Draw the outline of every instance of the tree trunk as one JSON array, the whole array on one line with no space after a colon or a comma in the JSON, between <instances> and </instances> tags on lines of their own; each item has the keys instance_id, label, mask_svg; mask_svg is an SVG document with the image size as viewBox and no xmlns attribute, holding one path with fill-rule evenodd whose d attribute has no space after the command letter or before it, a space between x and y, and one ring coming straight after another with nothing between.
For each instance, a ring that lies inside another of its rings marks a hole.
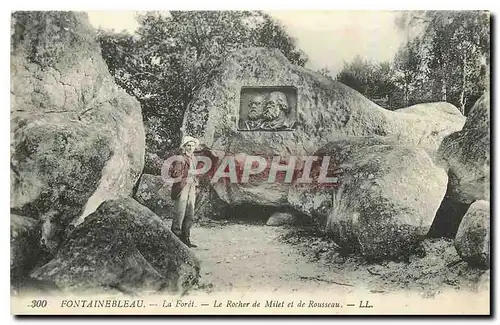
<instances>
[{"instance_id":1,"label":"tree trunk","mask_svg":"<svg viewBox=\"0 0 500 325\"><path fill-rule=\"evenodd\" d=\"M442 76L441 81L441 101L446 102L447 98L447 84L446 80L444 76Z\"/></svg>"},{"instance_id":2,"label":"tree trunk","mask_svg":"<svg viewBox=\"0 0 500 325\"><path fill-rule=\"evenodd\" d=\"M405 84L404 91L403 102L404 100L404 107L407 107L409 102L409 88L407 84Z\"/></svg>"},{"instance_id":3,"label":"tree trunk","mask_svg":"<svg viewBox=\"0 0 500 325\"><path fill-rule=\"evenodd\" d=\"M444 60L441 60L441 69L440 73L441 81L441 101L446 102L447 100L447 77L446 73L447 69L446 70L446 65L444 62Z\"/></svg>"},{"instance_id":4,"label":"tree trunk","mask_svg":"<svg viewBox=\"0 0 500 325\"><path fill-rule=\"evenodd\" d=\"M463 55L462 68L462 82L460 94L460 110L462 114L465 114L465 108L466 102L467 100L465 96L466 82L466 67L467 59L467 55L466 51Z\"/></svg>"}]
</instances>

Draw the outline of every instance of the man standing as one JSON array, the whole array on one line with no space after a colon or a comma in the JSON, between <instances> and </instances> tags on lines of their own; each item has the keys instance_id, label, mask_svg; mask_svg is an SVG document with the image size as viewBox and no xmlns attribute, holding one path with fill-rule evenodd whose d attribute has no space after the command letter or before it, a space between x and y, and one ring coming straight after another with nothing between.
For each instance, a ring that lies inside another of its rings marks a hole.
<instances>
[{"instance_id":1,"label":"man standing","mask_svg":"<svg viewBox=\"0 0 500 325\"><path fill-rule=\"evenodd\" d=\"M189 247L198 247L190 242L190 231L193 223L196 195L196 186L198 182L196 178L189 173L190 168L195 169L193 158L193 153L199 144L199 140L189 136L183 138L180 147L183 160L174 162L171 169L170 176L174 178L182 177L181 181L173 183L171 191L171 197L174 202L174 216L171 228L172 232L176 235Z\"/></svg>"}]
</instances>

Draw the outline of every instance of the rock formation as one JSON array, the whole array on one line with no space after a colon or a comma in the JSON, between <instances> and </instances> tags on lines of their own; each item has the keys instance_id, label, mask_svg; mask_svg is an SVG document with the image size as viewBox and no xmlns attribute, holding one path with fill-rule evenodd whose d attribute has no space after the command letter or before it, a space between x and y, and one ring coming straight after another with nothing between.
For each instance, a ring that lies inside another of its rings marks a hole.
<instances>
[{"instance_id":1,"label":"rock formation","mask_svg":"<svg viewBox=\"0 0 500 325\"><path fill-rule=\"evenodd\" d=\"M78 225L104 201L129 196L143 168L144 162L145 138L140 105L137 100L127 94L115 84L101 55L95 32L88 22L85 13L50 12L14 12L12 22L11 55L11 207L14 212L43 222L42 243L52 250L56 248L69 225Z\"/></svg>"},{"instance_id":2,"label":"rock formation","mask_svg":"<svg viewBox=\"0 0 500 325\"><path fill-rule=\"evenodd\" d=\"M478 266L484 268L489 268L490 264L490 203L487 201L481 200L473 203L468 210L461 222L456 235L454 243L459 255L472 266Z\"/></svg>"},{"instance_id":3,"label":"rock formation","mask_svg":"<svg viewBox=\"0 0 500 325\"><path fill-rule=\"evenodd\" d=\"M289 202L298 210L305 213L325 214L326 218L325 223L325 230L345 251L358 252L370 259L387 259L398 258L410 252L427 233L433 221L436 212L445 193L447 180L446 173L435 165L431 159L422 148L402 145L382 137L360 137L331 142L317 152L316 156L328 155L335 158L335 167L344 170L338 188L329 188L296 186L290 191Z\"/></svg>"},{"instance_id":4,"label":"rock formation","mask_svg":"<svg viewBox=\"0 0 500 325\"><path fill-rule=\"evenodd\" d=\"M199 280L199 262L191 251L169 230L169 226L151 211L131 198L123 198L105 202L78 227L72 232L62 248L58 252L54 259L33 271L31 275L34 279L53 282L60 288L66 290L79 289L115 289L127 293L133 293L145 291L157 291L182 292L188 289Z\"/></svg>"},{"instance_id":5,"label":"rock formation","mask_svg":"<svg viewBox=\"0 0 500 325\"><path fill-rule=\"evenodd\" d=\"M438 153L440 161L448 171L450 178L450 184L453 196L458 201L462 203L469 204L477 200L489 200L490 196L490 102L489 93L485 93L475 104L472 108L467 118L464 126L462 130L451 134L444 139L439 148Z\"/></svg>"},{"instance_id":6,"label":"rock formation","mask_svg":"<svg viewBox=\"0 0 500 325\"><path fill-rule=\"evenodd\" d=\"M38 222L34 219L13 214L11 214L10 231L11 235L10 242L10 250L11 260L10 264L11 278L15 280L24 276L34 267L41 251L40 244L40 231L38 227Z\"/></svg>"},{"instance_id":7,"label":"rock formation","mask_svg":"<svg viewBox=\"0 0 500 325\"><path fill-rule=\"evenodd\" d=\"M451 134L444 139L437 152L437 161L448 173L449 180L447 192L431 229L431 235L436 236L444 235L453 238L455 235L461 220L471 203L477 200L490 200L490 107L489 91L487 92L473 105L462 130Z\"/></svg>"},{"instance_id":8,"label":"rock formation","mask_svg":"<svg viewBox=\"0 0 500 325\"><path fill-rule=\"evenodd\" d=\"M277 50L258 48L250 48L234 52L229 55L214 74L214 78L198 91L191 102L186 112L182 129L184 134L198 137L210 147L229 153L292 155L310 155L327 143L346 136L368 136L373 135L390 136L403 143L421 146L432 154L445 136L462 128L465 119L453 105L445 103L422 104L392 112L382 108L347 86L309 70L292 64ZM298 96L296 117L296 129L292 131L265 132L261 131L242 132L237 129L240 100L240 91L242 86L271 86L292 86L297 88Z\"/></svg>"},{"instance_id":9,"label":"rock formation","mask_svg":"<svg viewBox=\"0 0 500 325\"><path fill-rule=\"evenodd\" d=\"M142 174L134 197L138 202L147 207L165 220L173 217L173 209L174 205L170 195L172 185L165 182L162 176Z\"/></svg>"},{"instance_id":10,"label":"rock formation","mask_svg":"<svg viewBox=\"0 0 500 325\"><path fill-rule=\"evenodd\" d=\"M453 105L446 103L421 104L395 111L389 111L377 105L354 90L340 83L309 70L292 64L277 50L258 48L250 48L231 53L214 73L214 77L196 93L186 112L182 129L183 134L197 137L210 148L234 155L257 155L289 157L293 155L300 157L312 155L325 144L345 138L360 136L384 136L398 143L423 148L432 158L443 137L461 129L465 119ZM238 131L238 119L241 87L253 87L291 86L297 88L297 109L295 116L296 123L294 131ZM252 204L287 207L288 184L273 184L262 182L258 184L216 184L214 188L222 200L231 205L244 204Z\"/></svg>"}]
</instances>

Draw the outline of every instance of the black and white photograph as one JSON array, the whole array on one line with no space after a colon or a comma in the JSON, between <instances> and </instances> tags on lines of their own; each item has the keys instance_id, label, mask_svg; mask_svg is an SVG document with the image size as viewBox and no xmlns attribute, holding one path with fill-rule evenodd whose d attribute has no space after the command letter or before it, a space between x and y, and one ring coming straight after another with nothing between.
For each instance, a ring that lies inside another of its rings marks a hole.
<instances>
[{"instance_id":1,"label":"black and white photograph","mask_svg":"<svg viewBox=\"0 0 500 325\"><path fill-rule=\"evenodd\" d=\"M10 14L10 277L11 315L491 315L490 151L491 13L486 10L281 10L33 11L17 10Z\"/></svg>"}]
</instances>

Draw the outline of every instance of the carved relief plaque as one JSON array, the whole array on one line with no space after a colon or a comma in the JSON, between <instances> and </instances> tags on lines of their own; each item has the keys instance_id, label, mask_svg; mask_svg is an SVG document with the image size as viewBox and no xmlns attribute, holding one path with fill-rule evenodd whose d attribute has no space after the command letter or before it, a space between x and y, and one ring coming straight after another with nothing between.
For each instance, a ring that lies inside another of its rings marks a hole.
<instances>
[{"instance_id":1,"label":"carved relief plaque","mask_svg":"<svg viewBox=\"0 0 500 325\"><path fill-rule=\"evenodd\" d=\"M279 87L241 87L238 127L238 131L290 131L295 130L297 105L297 88L289 86L283 86Z\"/></svg>"}]
</instances>

